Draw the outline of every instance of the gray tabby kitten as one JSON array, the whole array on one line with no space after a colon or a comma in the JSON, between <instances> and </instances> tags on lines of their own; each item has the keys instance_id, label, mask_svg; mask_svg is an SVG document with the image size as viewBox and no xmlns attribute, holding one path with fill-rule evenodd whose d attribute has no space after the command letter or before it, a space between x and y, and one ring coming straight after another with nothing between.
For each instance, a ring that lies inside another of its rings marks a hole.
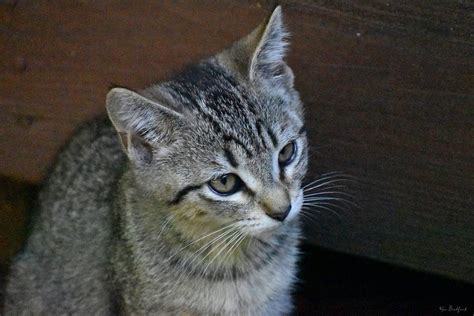
<instances>
[{"instance_id":1,"label":"gray tabby kitten","mask_svg":"<svg viewBox=\"0 0 474 316\"><path fill-rule=\"evenodd\" d=\"M298 216L303 198L301 183L307 167L307 142L304 130L302 105L293 85L293 74L285 62L286 34L282 22L281 8L277 7L267 21L228 49L188 69L170 81L155 85L138 93L116 87L107 94L107 110L112 123L97 121L83 128L61 154L40 195L38 217L26 247L13 264L8 281L5 306L5 315L52 314L106 315L119 313L135 315L282 315L292 310L291 288L294 281L299 229Z\"/></svg>"}]
</instances>

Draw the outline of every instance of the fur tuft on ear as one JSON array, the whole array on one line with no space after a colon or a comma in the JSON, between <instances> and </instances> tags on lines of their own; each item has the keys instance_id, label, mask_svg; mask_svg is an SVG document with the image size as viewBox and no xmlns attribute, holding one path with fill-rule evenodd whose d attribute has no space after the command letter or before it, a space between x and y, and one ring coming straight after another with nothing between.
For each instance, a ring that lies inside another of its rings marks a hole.
<instances>
[{"instance_id":1,"label":"fur tuft on ear","mask_svg":"<svg viewBox=\"0 0 474 316\"><path fill-rule=\"evenodd\" d=\"M181 120L182 114L177 112L146 98L139 94L123 88L113 88L107 95L106 107L109 117L118 133L122 144L125 151L131 160L140 163L146 163L150 162L154 154L163 154L168 146L173 142L173 134L179 125Z\"/></svg>"},{"instance_id":2,"label":"fur tuft on ear","mask_svg":"<svg viewBox=\"0 0 474 316\"><path fill-rule=\"evenodd\" d=\"M220 62L237 72L245 79L257 85L262 85L273 88L292 88L294 79L293 73L284 60L289 45L288 40L289 34L284 26L281 6L277 6L266 20L248 35L232 45L230 48L218 55Z\"/></svg>"},{"instance_id":3,"label":"fur tuft on ear","mask_svg":"<svg viewBox=\"0 0 474 316\"><path fill-rule=\"evenodd\" d=\"M259 79L258 76L262 76L265 78L277 77L282 75L282 67L286 65L284 61L287 49L289 44L287 40L289 35L283 24L282 13L281 7L277 6L272 13L267 19L268 20L257 28L257 45L253 53L250 63L249 75L251 80Z\"/></svg>"}]
</instances>

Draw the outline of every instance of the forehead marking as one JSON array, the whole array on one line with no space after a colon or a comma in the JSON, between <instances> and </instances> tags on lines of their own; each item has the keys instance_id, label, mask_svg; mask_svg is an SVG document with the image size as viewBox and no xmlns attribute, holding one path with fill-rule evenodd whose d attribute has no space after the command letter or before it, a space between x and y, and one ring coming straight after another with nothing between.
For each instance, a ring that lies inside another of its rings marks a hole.
<instances>
[{"instance_id":1,"label":"forehead marking","mask_svg":"<svg viewBox=\"0 0 474 316\"><path fill-rule=\"evenodd\" d=\"M252 153L243 143L243 142L238 139L237 138L227 134L224 134L223 138L225 142L233 142L241 147L246 153L249 158L251 158L253 157Z\"/></svg>"},{"instance_id":2,"label":"forehead marking","mask_svg":"<svg viewBox=\"0 0 474 316\"><path fill-rule=\"evenodd\" d=\"M189 193L202 187L200 186L202 185L191 185L187 186L178 192L173 200L169 202L170 205L174 205L177 204Z\"/></svg>"},{"instance_id":3,"label":"forehead marking","mask_svg":"<svg viewBox=\"0 0 474 316\"><path fill-rule=\"evenodd\" d=\"M171 81L167 83L167 87L182 101L184 105L188 105L194 112L199 114L204 120L208 121L214 131L226 142L232 142L241 147L250 159L256 151L265 150L278 147L278 140L273 129L268 126L259 118L258 103L255 95L240 84L236 78L212 59L190 67ZM230 163L235 163L229 159L229 155L225 153ZM274 102L282 102L280 99Z\"/></svg>"},{"instance_id":4,"label":"forehead marking","mask_svg":"<svg viewBox=\"0 0 474 316\"><path fill-rule=\"evenodd\" d=\"M270 137L271 140L274 147L277 147L278 143L277 139L275 135L269 126L268 128L267 126L267 132Z\"/></svg>"},{"instance_id":5,"label":"forehead marking","mask_svg":"<svg viewBox=\"0 0 474 316\"><path fill-rule=\"evenodd\" d=\"M262 145L264 148L264 149L268 149L265 138L263 134L262 126L262 122L261 120L257 120L255 124L256 126L258 137L261 141Z\"/></svg>"},{"instance_id":6,"label":"forehead marking","mask_svg":"<svg viewBox=\"0 0 474 316\"><path fill-rule=\"evenodd\" d=\"M235 158L231 151L227 148L224 148L224 153L225 157L230 164L233 168L238 168L238 163Z\"/></svg>"}]
</instances>

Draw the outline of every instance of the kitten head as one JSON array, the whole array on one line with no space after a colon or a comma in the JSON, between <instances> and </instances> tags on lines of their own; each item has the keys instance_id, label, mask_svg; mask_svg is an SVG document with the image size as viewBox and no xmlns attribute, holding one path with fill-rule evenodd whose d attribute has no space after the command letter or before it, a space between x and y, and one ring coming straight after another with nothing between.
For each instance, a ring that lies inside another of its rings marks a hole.
<instances>
[{"instance_id":1,"label":"kitten head","mask_svg":"<svg viewBox=\"0 0 474 316\"><path fill-rule=\"evenodd\" d=\"M275 230L294 220L301 207L302 201L301 181L306 171L307 161L307 141L303 126L302 106L298 95L293 86L293 73L284 60L287 43L282 19L281 8L277 7L268 19L250 34L215 56L189 68L170 81L153 86L139 93L120 88L111 89L107 97L107 111L120 137L124 149L128 156L137 187L156 205L166 204L168 210L190 225L200 226L212 223L216 226L233 223L243 232L252 235Z\"/></svg>"}]
</instances>

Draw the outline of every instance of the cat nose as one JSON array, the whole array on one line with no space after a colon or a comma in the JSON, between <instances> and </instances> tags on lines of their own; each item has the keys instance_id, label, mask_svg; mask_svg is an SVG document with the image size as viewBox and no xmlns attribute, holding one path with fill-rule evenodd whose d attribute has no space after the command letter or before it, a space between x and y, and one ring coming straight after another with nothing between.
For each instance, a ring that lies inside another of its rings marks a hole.
<instances>
[{"instance_id":1,"label":"cat nose","mask_svg":"<svg viewBox=\"0 0 474 316\"><path fill-rule=\"evenodd\" d=\"M274 219L281 222L287 217L291 209L292 205L290 204L289 204L285 211L281 212L275 212L267 213L267 215L273 219Z\"/></svg>"}]
</instances>

